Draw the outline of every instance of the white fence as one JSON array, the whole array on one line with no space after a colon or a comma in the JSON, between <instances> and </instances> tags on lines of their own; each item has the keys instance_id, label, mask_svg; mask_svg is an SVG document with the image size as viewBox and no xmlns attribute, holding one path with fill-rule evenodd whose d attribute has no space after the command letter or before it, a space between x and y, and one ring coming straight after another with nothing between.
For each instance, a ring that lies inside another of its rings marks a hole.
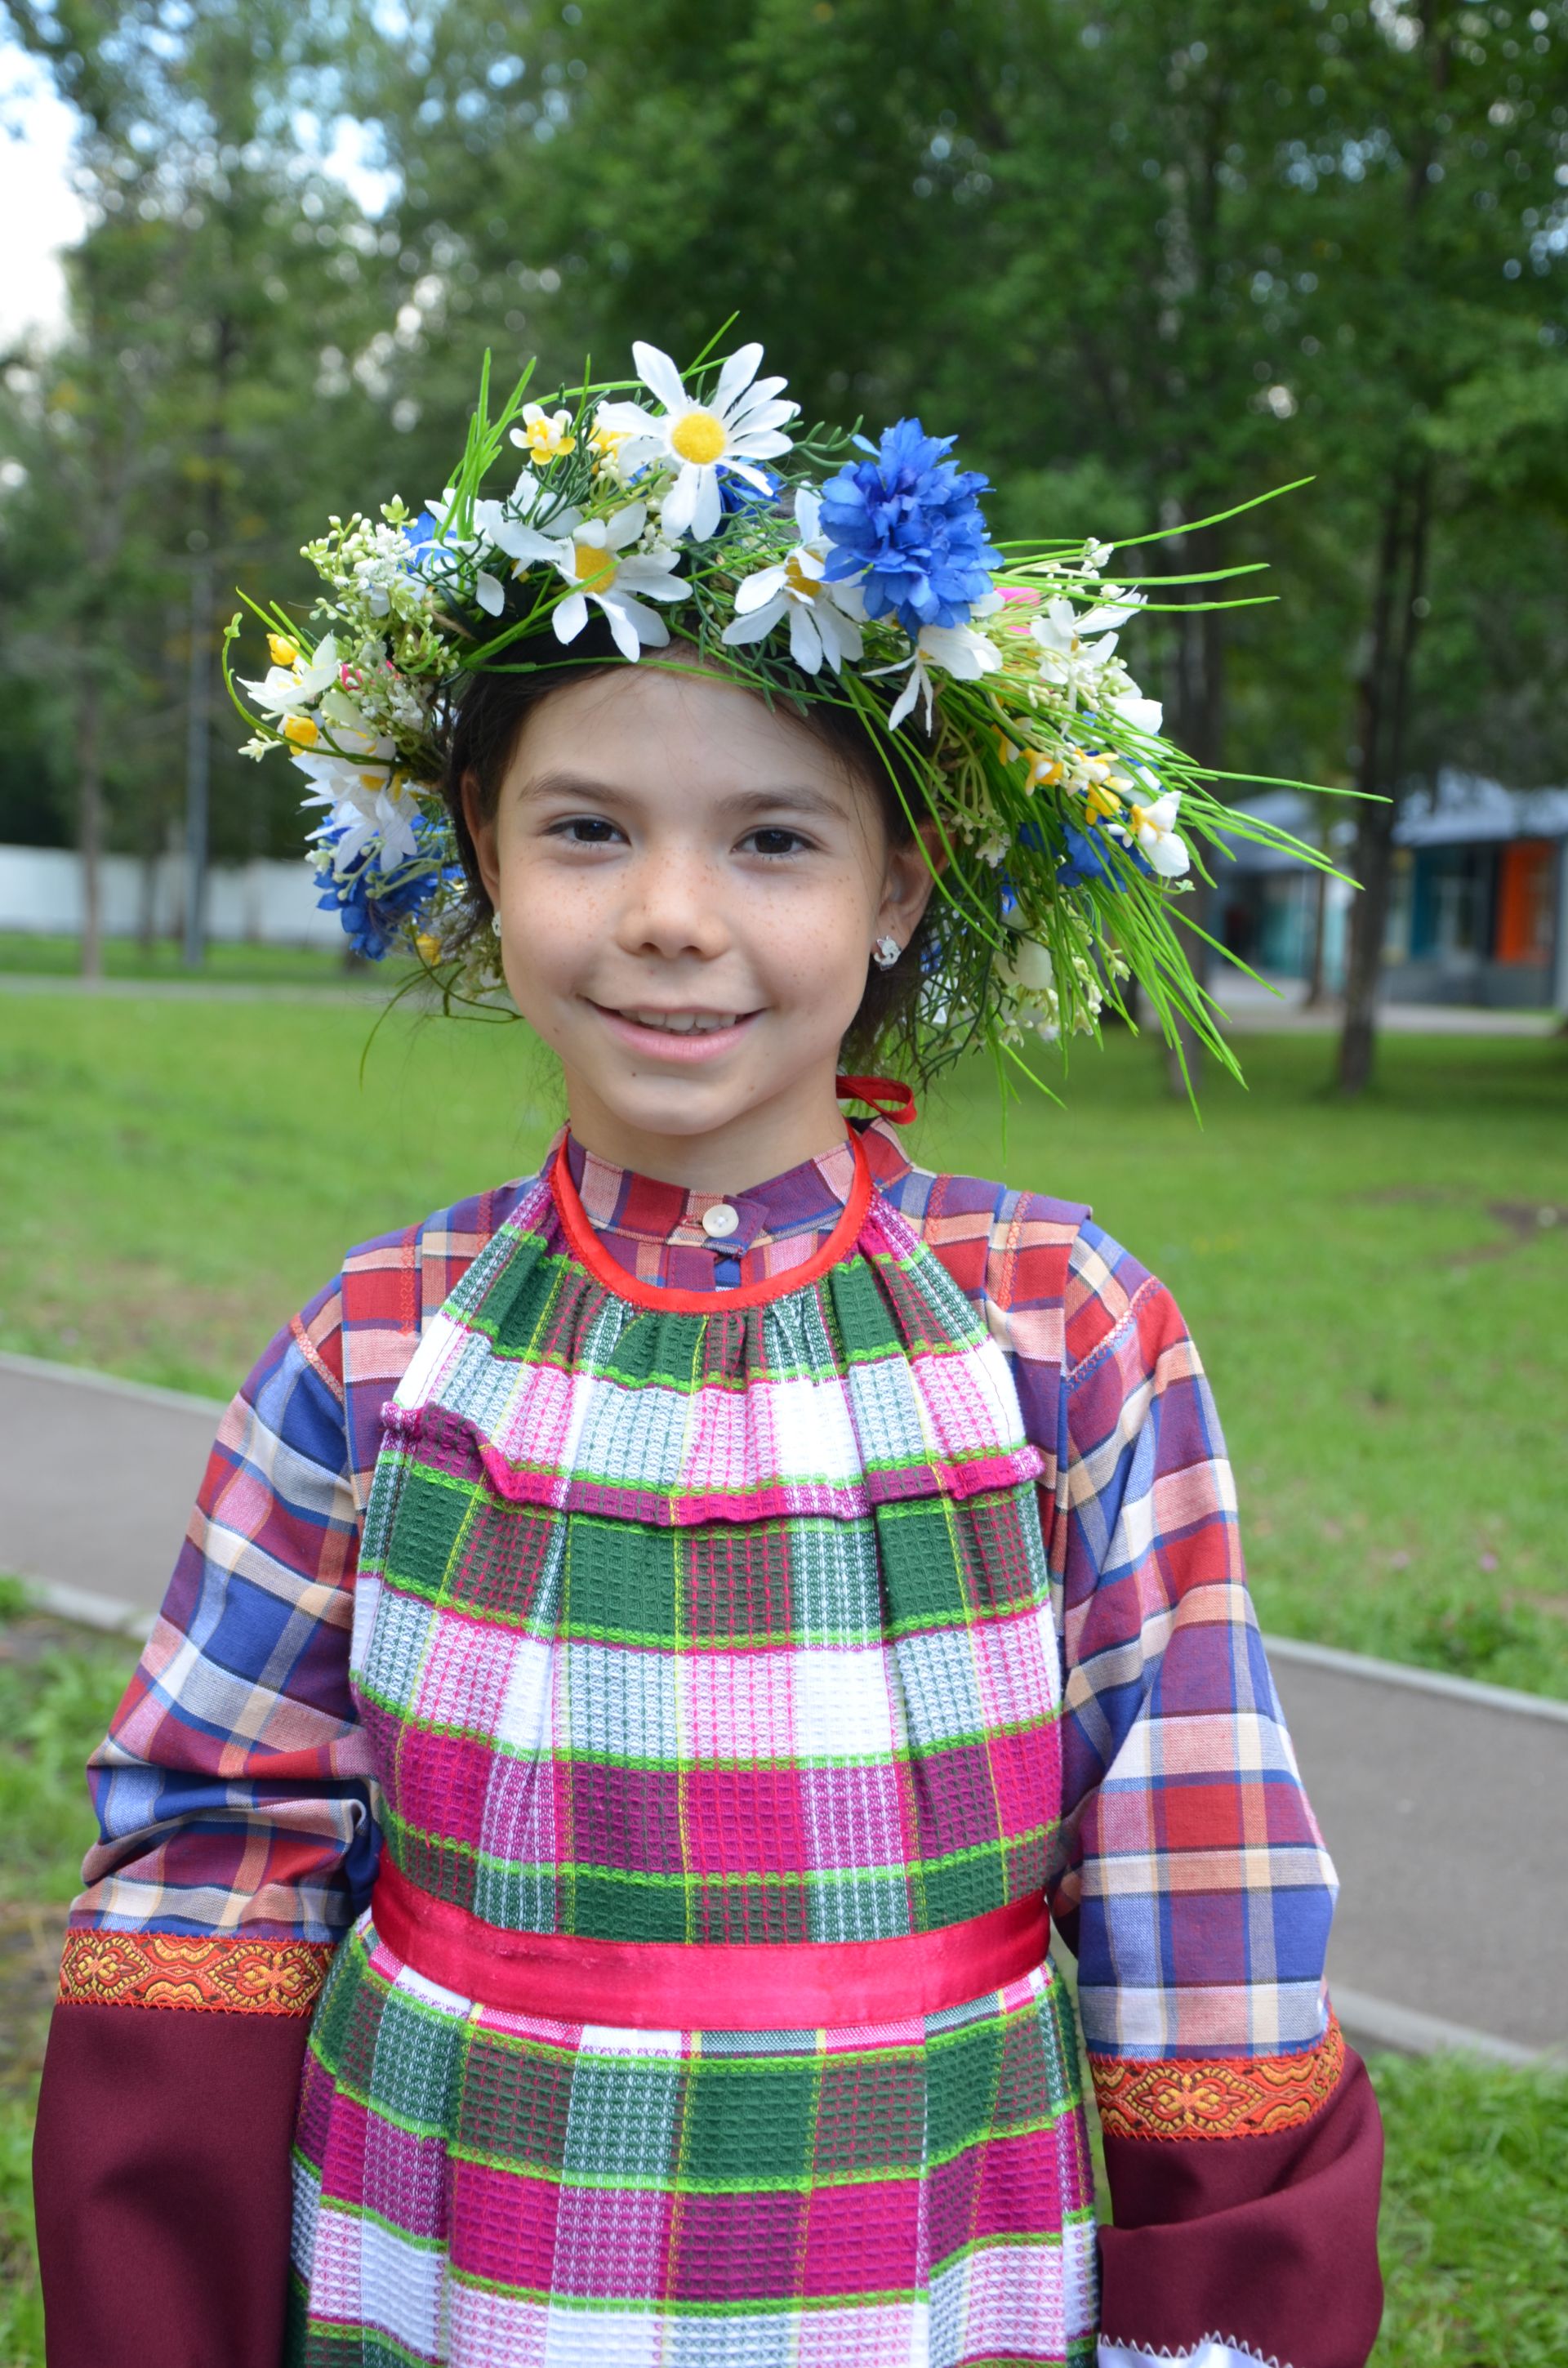
<instances>
[{"instance_id":1,"label":"white fence","mask_svg":"<svg viewBox=\"0 0 1568 2368\"><path fill-rule=\"evenodd\" d=\"M215 940L324 947L340 952L346 941L335 913L317 909L311 872L303 860L290 862L256 860L242 867L212 867L208 875L205 902L207 934ZM74 850L0 846L0 932L71 936L81 932L83 905L81 862ZM121 854L103 859L101 885L103 926L108 936L177 938L183 931L187 869L182 855L165 855L151 862Z\"/></svg>"}]
</instances>

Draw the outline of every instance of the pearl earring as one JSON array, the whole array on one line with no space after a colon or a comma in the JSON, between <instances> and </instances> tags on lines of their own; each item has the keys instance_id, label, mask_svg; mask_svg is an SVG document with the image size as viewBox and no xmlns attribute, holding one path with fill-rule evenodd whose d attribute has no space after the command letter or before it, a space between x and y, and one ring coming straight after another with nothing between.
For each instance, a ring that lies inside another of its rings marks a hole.
<instances>
[{"instance_id":1,"label":"pearl earring","mask_svg":"<svg viewBox=\"0 0 1568 2368\"><path fill-rule=\"evenodd\" d=\"M901 958L903 949L896 939L890 934L881 937L873 947L871 959L879 969L885 972L893 968Z\"/></svg>"},{"instance_id":2,"label":"pearl earring","mask_svg":"<svg viewBox=\"0 0 1568 2368\"><path fill-rule=\"evenodd\" d=\"M491 931L495 939L500 939L502 933L502 922L498 914L494 914L490 925Z\"/></svg>"}]
</instances>

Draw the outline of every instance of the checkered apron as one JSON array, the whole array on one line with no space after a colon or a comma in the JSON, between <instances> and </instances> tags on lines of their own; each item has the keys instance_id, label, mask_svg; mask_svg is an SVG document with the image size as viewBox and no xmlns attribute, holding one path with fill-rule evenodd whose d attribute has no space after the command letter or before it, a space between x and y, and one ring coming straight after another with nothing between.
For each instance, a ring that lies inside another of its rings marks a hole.
<instances>
[{"instance_id":1,"label":"checkered apron","mask_svg":"<svg viewBox=\"0 0 1568 2368\"><path fill-rule=\"evenodd\" d=\"M1028 1446L1005 1359L940 1263L875 1193L846 1254L741 1305L626 1292L573 1248L548 1177L523 1199L430 1326L386 1415L358 1578L352 1676L379 1769L385 1851L407 1883L494 1928L623 1942L873 1941L961 1923L1041 1891L1059 1807L1060 1661ZM1049 1963L967 2004L839 2028L656 2030L506 2012L424 1978L377 1933L372 1907L340 1947L312 2027L297 2138L291 2360L316 2368L449 2362L455 2368L944 2368L1093 2361L1095 2240L1072 2011Z\"/></svg>"}]
</instances>

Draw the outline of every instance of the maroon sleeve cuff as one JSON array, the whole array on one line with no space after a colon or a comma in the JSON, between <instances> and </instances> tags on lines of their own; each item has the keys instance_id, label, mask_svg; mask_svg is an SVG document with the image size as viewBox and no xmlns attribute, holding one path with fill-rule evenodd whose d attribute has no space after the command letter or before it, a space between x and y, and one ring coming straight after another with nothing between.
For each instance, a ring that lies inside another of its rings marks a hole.
<instances>
[{"instance_id":1,"label":"maroon sleeve cuff","mask_svg":"<svg viewBox=\"0 0 1568 2368\"><path fill-rule=\"evenodd\" d=\"M33 2154L48 2368L279 2368L283 2347L290 2217L290 2157L309 2018L299 2014L160 2010L143 2006L57 2004L50 2030Z\"/></svg>"},{"instance_id":2,"label":"maroon sleeve cuff","mask_svg":"<svg viewBox=\"0 0 1568 2368\"><path fill-rule=\"evenodd\" d=\"M1382 2153L1381 2127L1374 2094L1359 2057L1344 2048L1342 2068L1329 2094L1304 2117L1272 2133L1205 2136L1105 2135L1105 2152L1115 2224L1101 2230L1102 2333L1112 2343L1177 2354L1214 2337L1290 2368L1364 2368L1377 2335L1383 2303L1376 2239Z\"/></svg>"}]
</instances>

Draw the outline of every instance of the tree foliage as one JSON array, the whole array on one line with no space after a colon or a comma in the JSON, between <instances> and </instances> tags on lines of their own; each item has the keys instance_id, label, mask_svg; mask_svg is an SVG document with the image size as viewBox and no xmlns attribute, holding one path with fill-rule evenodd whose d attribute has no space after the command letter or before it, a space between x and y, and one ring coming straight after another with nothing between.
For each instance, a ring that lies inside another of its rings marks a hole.
<instances>
[{"instance_id":1,"label":"tree foliage","mask_svg":"<svg viewBox=\"0 0 1568 2368\"><path fill-rule=\"evenodd\" d=\"M1204 762L1238 776L1304 776L1389 795L1453 760L1523 783L1563 776L1568 514L1568 6L1364 0L604 0L498 11L493 0L418 0L393 17L347 0L305 13L266 0L138 0L127 8L65 0L13 13L86 122L82 162L95 222L77 260L72 340L9 377L9 407L28 483L0 512L15 652L101 642L92 599L141 620L99 657L121 750L147 743L146 790L109 781L114 831L174 785L173 746L152 723L179 702L167 666L195 532L237 577L280 565L325 510L437 492L483 344L505 368L537 349L544 383L614 364L639 334L686 356L733 312L786 370L810 416L923 415L996 475L999 532L1166 530L1148 573L1267 558L1283 606L1216 611L1193 595L1147 627L1177 733ZM392 196L372 217L319 164L322 130L342 118L373 128ZM101 490L80 515L122 520L113 593L97 593L87 544L62 535L51 489L68 466ZM18 712L63 796L73 772L34 668ZM1388 813L1369 806L1357 857L1370 887L1360 955L1374 952ZM1311 487L1217 529L1196 524L1213 510L1306 476ZM114 470L136 480L115 513Z\"/></svg>"}]
</instances>

